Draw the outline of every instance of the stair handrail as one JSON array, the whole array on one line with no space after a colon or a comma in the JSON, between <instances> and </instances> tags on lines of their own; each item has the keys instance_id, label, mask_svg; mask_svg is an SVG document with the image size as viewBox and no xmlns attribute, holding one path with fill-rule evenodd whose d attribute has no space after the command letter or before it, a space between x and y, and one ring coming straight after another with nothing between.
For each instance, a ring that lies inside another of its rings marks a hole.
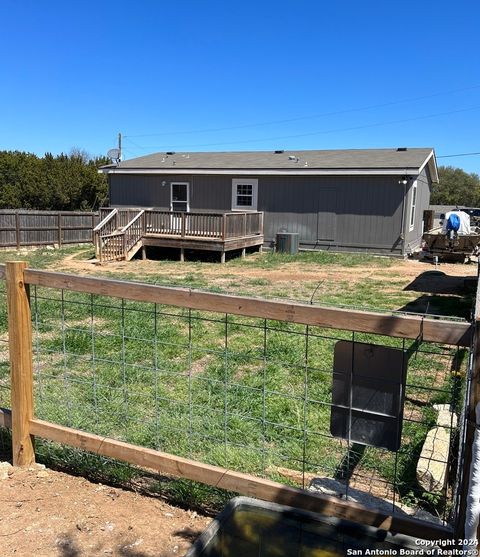
<instances>
[{"instance_id":1,"label":"stair handrail","mask_svg":"<svg viewBox=\"0 0 480 557\"><path fill-rule=\"evenodd\" d=\"M123 254L125 259L127 259L129 250L142 238L144 231L144 225L145 223L143 217L145 213L145 210L141 210L127 225L120 229L120 232L123 236ZM139 219L142 219L139 230L135 230L135 225Z\"/></svg>"},{"instance_id":2,"label":"stair handrail","mask_svg":"<svg viewBox=\"0 0 480 557\"><path fill-rule=\"evenodd\" d=\"M145 212L145 210L141 210L137 215L122 228L120 230L121 234L122 233L126 232L128 228L130 228Z\"/></svg>"},{"instance_id":3,"label":"stair handrail","mask_svg":"<svg viewBox=\"0 0 480 557\"><path fill-rule=\"evenodd\" d=\"M118 214L118 209L113 209L113 211L106 216L93 230L93 232L97 232L101 230L114 216Z\"/></svg>"}]
</instances>

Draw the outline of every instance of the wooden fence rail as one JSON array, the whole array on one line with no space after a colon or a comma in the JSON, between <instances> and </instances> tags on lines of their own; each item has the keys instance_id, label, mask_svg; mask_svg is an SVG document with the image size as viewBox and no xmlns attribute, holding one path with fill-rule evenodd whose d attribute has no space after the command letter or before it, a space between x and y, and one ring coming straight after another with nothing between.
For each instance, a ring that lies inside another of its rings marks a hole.
<instances>
[{"instance_id":1,"label":"wooden fence rail","mask_svg":"<svg viewBox=\"0 0 480 557\"><path fill-rule=\"evenodd\" d=\"M153 302L181 307L271 319L415 339L420 337L435 342L465 346L470 343L471 327L468 323L456 323L443 320L424 320L417 317L388 315L377 313L309 306L302 304L267 301L249 298L196 292L178 288L168 288L138 283L70 275L45 271L29 270L24 262L10 262L0 268L0 279L6 278L9 319L9 337L12 391L12 417L6 411L0 412L0 425L12 427L14 465L31 465L35 459L32 436L36 436L166 473L262 499L304 508L332 516L349 519L395 532L431 539L451 538L452 530L444 526L367 509L358 504L296 488L255 476L111 439L37 419L34 415L32 364L32 336L28 286L33 285L103 295L144 302Z\"/></svg>"},{"instance_id":2,"label":"wooden fence rail","mask_svg":"<svg viewBox=\"0 0 480 557\"><path fill-rule=\"evenodd\" d=\"M92 231L98 221L99 215L94 212L45 211L10 210L0 210L0 247L14 247L18 249L23 246L58 245L92 242Z\"/></svg>"}]
</instances>

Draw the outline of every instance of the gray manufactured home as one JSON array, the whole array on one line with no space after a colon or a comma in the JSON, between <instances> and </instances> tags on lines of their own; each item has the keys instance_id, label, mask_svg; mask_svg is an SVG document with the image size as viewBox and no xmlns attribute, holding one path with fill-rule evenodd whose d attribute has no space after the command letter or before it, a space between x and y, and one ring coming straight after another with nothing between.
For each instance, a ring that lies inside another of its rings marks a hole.
<instances>
[{"instance_id":1,"label":"gray manufactured home","mask_svg":"<svg viewBox=\"0 0 480 557\"><path fill-rule=\"evenodd\" d=\"M108 174L111 208L155 209L177 213L212 213L263 212L263 245L273 246L278 232L297 232L303 248L339 251L361 251L405 255L420 246L423 229L423 211L428 208L432 182L439 181L433 148L395 148L393 149L280 151L261 152L158 153L129 160L105 167L103 171Z\"/></svg>"}]
</instances>

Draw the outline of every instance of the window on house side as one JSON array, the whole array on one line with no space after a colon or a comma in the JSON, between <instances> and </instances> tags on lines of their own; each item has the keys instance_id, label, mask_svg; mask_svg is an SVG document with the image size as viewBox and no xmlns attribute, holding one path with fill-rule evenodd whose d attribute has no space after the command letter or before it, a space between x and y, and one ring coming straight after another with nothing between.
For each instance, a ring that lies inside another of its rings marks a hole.
<instances>
[{"instance_id":1,"label":"window on house side","mask_svg":"<svg viewBox=\"0 0 480 557\"><path fill-rule=\"evenodd\" d=\"M257 197L258 179L234 179L232 182L232 210L257 210Z\"/></svg>"},{"instance_id":2,"label":"window on house side","mask_svg":"<svg viewBox=\"0 0 480 557\"><path fill-rule=\"evenodd\" d=\"M411 201L410 218L410 224L409 228L411 232L414 229L415 221L416 204L417 198L417 184L415 181L412 187Z\"/></svg>"}]
</instances>

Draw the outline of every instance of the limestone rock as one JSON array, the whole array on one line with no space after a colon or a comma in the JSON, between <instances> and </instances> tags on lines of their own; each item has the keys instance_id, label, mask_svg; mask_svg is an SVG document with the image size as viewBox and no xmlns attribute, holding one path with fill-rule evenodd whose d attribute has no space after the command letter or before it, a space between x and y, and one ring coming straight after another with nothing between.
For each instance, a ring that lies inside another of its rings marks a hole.
<instances>
[{"instance_id":1,"label":"limestone rock","mask_svg":"<svg viewBox=\"0 0 480 557\"><path fill-rule=\"evenodd\" d=\"M12 465L8 462L0 462L0 480L4 480L8 479L11 474L13 473L13 469Z\"/></svg>"},{"instance_id":2,"label":"limestone rock","mask_svg":"<svg viewBox=\"0 0 480 557\"><path fill-rule=\"evenodd\" d=\"M370 509L387 514L391 514L393 509L392 502L357 489L349 487L348 492L348 500L354 502L358 503ZM308 490L322 494L338 497L345 499L347 493L346 486L343 482L338 481L331 478L317 477L310 482ZM394 506L395 512L398 516L408 516L422 520L438 524L443 524L442 520L422 509L417 509L409 507L397 501Z\"/></svg>"},{"instance_id":3,"label":"limestone rock","mask_svg":"<svg viewBox=\"0 0 480 557\"><path fill-rule=\"evenodd\" d=\"M432 407L438 412L438 414L436 422L437 426L449 428L456 428L457 426L458 419L455 413L451 411L450 405L446 404L437 404Z\"/></svg>"},{"instance_id":4,"label":"limestone rock","mask_svg":"<svg viewBox=\"0 0 480 557\"><path fill-rule=\"evenodd\" d=\"M417 464L416 476L419 483L422 488L427 491L440 491L445 487L447 478L447 464L450 441L450 431L444 427L437 426L429 431L425 440L420 457Z\"/></svg>"}]
</instances>

